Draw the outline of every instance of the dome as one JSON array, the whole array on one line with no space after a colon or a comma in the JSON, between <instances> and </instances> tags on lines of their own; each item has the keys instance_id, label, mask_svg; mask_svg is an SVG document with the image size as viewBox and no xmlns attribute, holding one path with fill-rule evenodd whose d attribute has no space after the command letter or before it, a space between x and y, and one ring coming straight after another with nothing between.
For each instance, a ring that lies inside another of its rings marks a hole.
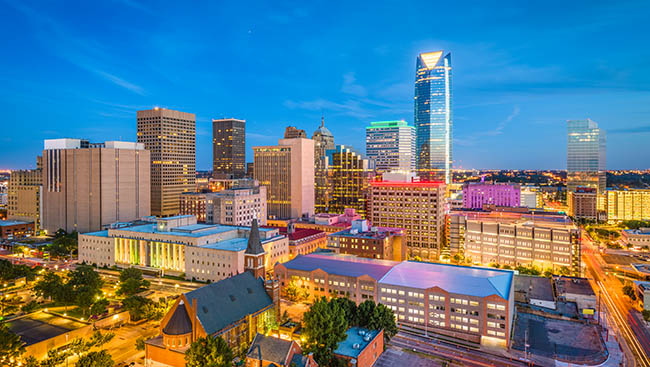
<instances>
[{"instance_id":1,"label":"dome","mask_svg":"<svg viewBox=\"0 0 650 367\"><path fill-rule=\"evenodd\" d=\"M324 125L324 117L323 119L322 117L321 124L316 130L313 135L314 136L318 135L330 137L333 137L333 135Z\"/></svg>"}]
</instances>

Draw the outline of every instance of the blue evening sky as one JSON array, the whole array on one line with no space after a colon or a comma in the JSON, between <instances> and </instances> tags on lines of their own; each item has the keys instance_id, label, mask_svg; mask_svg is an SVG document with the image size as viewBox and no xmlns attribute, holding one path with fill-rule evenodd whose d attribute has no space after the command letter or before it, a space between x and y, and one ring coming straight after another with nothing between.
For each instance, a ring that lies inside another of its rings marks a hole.
<instances>
[{"instance_id":1,"label":"blue evening sky","mask_svg":"<svg viewBox=\"0 0 650 367\"><path fill-rule=\"evenodd\" d=\"M608 132L608 169L650 168L650 1L514 1L510 2L400 1L155 1L121 0L110 1L0 0L0 46L2 50L0 60L0 169L35 167L35 156L41 153L43 139L64 137L87 138L93 141L136 140L136 110L160 106L197 114L197 169L211 169L211 118L234 117L247 120L247 161L252 161L251 145L275 144L289 124L306 130L309 137L319 124L322 112L337 144L350 145L361 151L365 150L365 127L370 121L400 119L413 122L414 71L417 53L442 49L452 51L454 120L454 165L461 168L562 169L566 167L566 120L590 117Z\"/></svg>"}]
</instances>

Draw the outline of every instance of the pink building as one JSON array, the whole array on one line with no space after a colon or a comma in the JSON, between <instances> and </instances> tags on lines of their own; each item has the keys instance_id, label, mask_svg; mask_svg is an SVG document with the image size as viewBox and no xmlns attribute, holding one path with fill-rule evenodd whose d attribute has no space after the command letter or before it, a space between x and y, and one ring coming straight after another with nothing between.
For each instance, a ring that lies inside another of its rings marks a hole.
<instances>
[{"instance_id":1,"label":"pink building","mask_svg":"<svg viewBox=\"0 0 650 367\"><path fill-rule=\"evenodd\" d=\"M482 183L466 183L463 187L463 208L474 209L482 209L484 205L489 205L513 207L520 207L520 185L507 183Z\"/></svg>"}]
</instances>

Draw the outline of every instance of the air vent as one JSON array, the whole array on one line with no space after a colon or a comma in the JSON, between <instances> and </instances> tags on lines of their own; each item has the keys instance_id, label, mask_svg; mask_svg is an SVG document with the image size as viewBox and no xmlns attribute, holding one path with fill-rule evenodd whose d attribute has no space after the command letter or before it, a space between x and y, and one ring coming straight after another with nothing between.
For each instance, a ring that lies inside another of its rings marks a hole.
<instances>
[{"instance_id":1,"label":"air vent","mask_svg":"<svg viewBox=\"0 0 650 367\"><path fill-rule=\"evenodd\" d=\"M235 296L233 295L229 295L230 298L232 302L235 302L236 300Z\"/></svg>"},{"instance_id":2,"label":"air vent","mask_svg":"<svg viewBox=\"0 0 650 367\"><path fill-rule=\"evenodd\" d=\"M205 306L202 307L203 312L207 314L208 312L208 308Z\"/></svg>"},{"instance_id":3,"label":"air vent","mask_svg":"<svg viewBox=\"0 0 650 367\"><path fill-rule=\"evenodd\" d=\"M247 288L247 292L250 294L253 294L253 290L251 288Z\"/></svg>"}]
</instances>

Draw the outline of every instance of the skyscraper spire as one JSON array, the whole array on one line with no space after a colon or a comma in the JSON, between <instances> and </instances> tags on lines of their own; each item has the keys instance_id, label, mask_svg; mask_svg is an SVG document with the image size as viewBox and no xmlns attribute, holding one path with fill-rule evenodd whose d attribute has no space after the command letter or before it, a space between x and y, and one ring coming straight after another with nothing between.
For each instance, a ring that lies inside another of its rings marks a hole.
<instances>
[{"instance_id":1,"label":"skyscraper spire","mask_svg":"<svg viewBox=\"0 0 650 367\"><path fill-rule=\"evenodd\" d=\"M319 126L324 127L324 115L322 115L321 121L321 125Z\"/></svg>"}]
</instances>

